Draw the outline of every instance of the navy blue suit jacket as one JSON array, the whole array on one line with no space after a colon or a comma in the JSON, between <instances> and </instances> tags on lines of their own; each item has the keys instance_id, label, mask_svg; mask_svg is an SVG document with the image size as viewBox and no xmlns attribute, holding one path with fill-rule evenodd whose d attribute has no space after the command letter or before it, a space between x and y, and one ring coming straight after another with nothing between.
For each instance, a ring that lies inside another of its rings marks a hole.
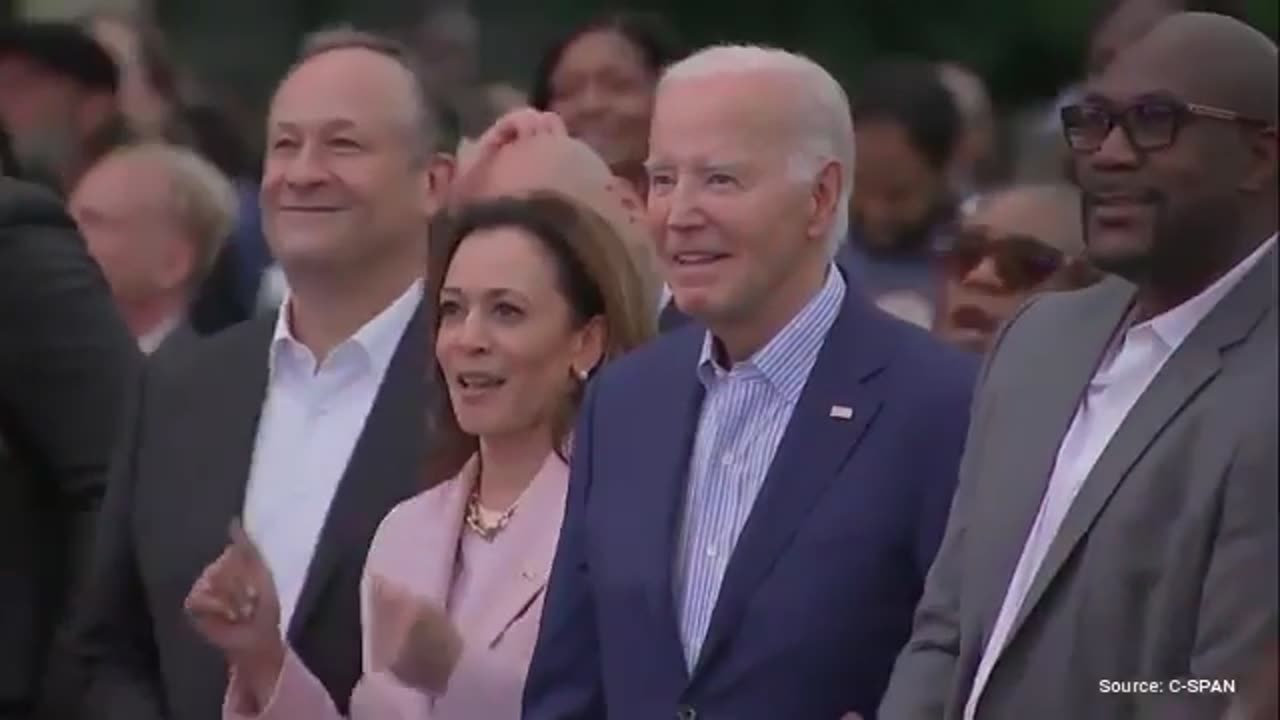
<instances>
[{"instance_id":1,"label":"navy blue suit jacket","mask_svg":"<svg viewBox=\"0 0 1280 720\"><path fill-rule=\"evenodd\" d=\"M728 566L698 664L688 671L679 638L672 580L688 464L704 390L694 374L705 331L694 323L673 331L608 367L590 386L575 439L566 515L524 699L526 720L652 720L656 718L837 720L851 710L870 720L887 685L895 657L910 635L913 612L946 523L963 447L977 360L939 344L922 331L884 314L851 288L814 367ZM832 417L835 404L852 408L852 419Z\"/></svg>"}]
</instances>

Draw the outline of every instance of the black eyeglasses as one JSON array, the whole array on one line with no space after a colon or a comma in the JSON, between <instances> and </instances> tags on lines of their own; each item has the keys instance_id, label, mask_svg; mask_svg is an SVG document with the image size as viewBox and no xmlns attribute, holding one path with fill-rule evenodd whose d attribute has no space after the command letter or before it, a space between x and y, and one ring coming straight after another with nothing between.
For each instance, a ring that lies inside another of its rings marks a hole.
<instances>
[{"instance_id":1,"label":"black eyeglasses","mask_svg":"<svg viewBox=\"0 0 1280 720\"><path fill-rule=\"evenodd\" d=\"M1001 281L1010 292L1019 292L1032 289L1042 284L1067 263L1067 258L1062 252L1031 236L1013 235L995 238L974 230L960 230L950 236L937 250L941 268L949 276L959 281L964 279L985 259L991 259Z\"/></svg>"},{"instance_id":2,"label":"black eyeglasses","mask_svg":"<svg viewBox=\"0 0 1280 720\"><path fill-rule=\"evenodd\" d=\"M1194 118L1203 118L1268 129L1274 129L1268 122L1217 107L1181 102L1171 99L1147 99L1116 111L1099 103L1085 103L1066 106L1060 112L1063 130L1068 144L1073 151L1086 154L1098 151L1117 125L1122 128L1133 147L1141 151L1155 151L1164 149L1174 144L1182 127Z\"/></svg>"}]
</instances>

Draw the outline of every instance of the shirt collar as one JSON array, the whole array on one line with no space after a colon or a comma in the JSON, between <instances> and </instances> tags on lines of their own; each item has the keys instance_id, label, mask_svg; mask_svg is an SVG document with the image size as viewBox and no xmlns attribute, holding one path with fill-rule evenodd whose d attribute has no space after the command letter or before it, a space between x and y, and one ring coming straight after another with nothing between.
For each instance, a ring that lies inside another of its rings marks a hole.
<instances>
[{"instance_id":1,"label":"shirt collar","mask_svg":"<svg viewBox=\"0 0 1280 720\"><path fill-rule=\"evenodd\" d=\"M1277 237L1273 234L1270 238L1261 244L1256 250L1196 296L1177 306L1130 329L1130 333L1148 331L1153 332L1170 349L1177 349L1223 298L1230 293L1276 244Z\"/></svg>"},{"instance_id":2,"label":"shirt collar","mask_svg":"<svg viewBox=\"0 0 1280 720\"><path fill-rule=\"evenodd\" d=\"M764 378L789 404L797 401L827 334L839 313L846 293L846 283L840 271L831 265L821 289L787 325L762 348L745 361L736 365L731 371L721 367L715 358L713 335L708 331L705 335L697 369L699 379L708 389L718 378L731 374L757 375Z\"/></svg>"},{"instance_id":3,"label":"shirt collar","mask_svg":"<svg viewBox=\"0 0 1280 720\"><path fill-rule=\"evenodd\" d=\"M422 299L424 291L422 280L416 280L404 293L355 332L351 337L333 349L331 355L348 346L358 348L368 360L373 371L379 375L385 373L404 333ZM271 349L271 368L275 372L283 347L299 348L303 346L293 334L290 321L292 297L287 297L277 316Z\"/></svg>"},{"instance_id":4,"label":"shirt collar","mask_svg":"<svg viewBox=\"0 0 1280 720\"><path fill-rule=\"evenodd\" d=\"M137 339L139 348L144 355L152 355L168 337L182 323L182 313L176 313L167 317L150 330Z\"/></svg>"}]
</instances>

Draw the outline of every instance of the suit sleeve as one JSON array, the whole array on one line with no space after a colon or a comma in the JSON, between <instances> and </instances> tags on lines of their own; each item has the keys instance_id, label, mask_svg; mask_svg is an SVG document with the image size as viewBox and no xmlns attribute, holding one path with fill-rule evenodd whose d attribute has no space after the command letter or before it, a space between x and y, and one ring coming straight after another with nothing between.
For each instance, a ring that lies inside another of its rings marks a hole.
<instances>
[{"instance_id":1,"label":"suit sleeve","mask_svg":"<svg viewBox=\"0 0 1280 720\"><path fill-rule=\"evenodd\" d=\"M597 620L590 584L590 570L586 550L586 517L593 470L593 423L601 377L588 390L575 435L565 515L549 582L541 625L526 683L523 703L525 720L597 720L607 715L604 705Z\"/></svg>"},{"instance_id":2,"label":"suit sleeve","mask_svg":"<svg viewBox=\"0 0 1280 720\"><path fill-rule=\"evenodd\" d=\"M85 691L81 704L81 717L97 720L165 720L166 715L152 621L138 573L132 528L137 450L143 440L148 382L144 379L136 393L124 435L116 453L97 536L93 562L77 618L76 648L87 674Z\"/></svg>"},{"instance_id":3,"label":"suit sleeve","mask_svg":"<svg viewBox=\"0 0 1280 720\"><path fill-rule=\"evenodd\" d=\"M936 720L945 716L947 701L955 683L955 673L960 644L960 603L965 537L972 510L974 488L981 470L978 464L978 451L983 445L984 385L991 368L999 361L999 353L1005 338L1035 300L1022 308L1001 332L979 375L963 453L959 467L959 478L940 548L927 575L922 597L916 609L911 638L897 659L889 686L878 712L880 720Z\"/></svg>"},{"instance_id":4,"label":"suit sleeve","mask_svg":"<svg viewBox=\"0 0 1280 720\"><path fill-rule=\"evenodd\" d=\"M957 488L959 471L973 408L974 388L978 363L967 355L961 355L936 376L930 397L937 399L921 410L919 419L926 425L918 436L928 446L917 455L919 481L925 485L920 489L921 513L916 536L915 561L919 580L923 582L935 560L947 525Z\"/></svg>"},{"instance_id":5,"label":"suit sleeve","mask_svg":"<svg viewBox=\"0 0 1280 720\"><path fill-rule=\"evenodd\" d=\"M1275 642L1280 626L1277 616L1280 603L1280 568L1276 561L1280 553L1280 530L1277 525L1276 509L1280 501L1276 440L1277 424L1274 413L1268 422L1244 412L1240 419L1248 423L1223 484L1218 522L1201 591L1194 642L1188 670L1179 680L1233 680L1241 691ZM1171 717L1221 718L1232 698L1229 694L1215 692L1183 692L1145 698L1140 718L1154 720Z\"/></svg>"},{"instance_id":6,"label":"suit sleeve","mask_svg":"<svg viewBox=\"0 0 1280 720\"><path fill-rule=\"evenodd\" d=\"M141 368L142 356L117 313L104 279L69 220L53 205L46 216L28 225L9 226L0 231L0 421L8 442L30 465L38 494L50 500L59 540L55 574L60 580L59 608L69 609L87 569L96 518L103 495L106 475L125 402ZM44 674L49 699L71 692L68 660L65 627L57 632L59 650L51 654L52 663Z\"/></svg>"}]
</instances>

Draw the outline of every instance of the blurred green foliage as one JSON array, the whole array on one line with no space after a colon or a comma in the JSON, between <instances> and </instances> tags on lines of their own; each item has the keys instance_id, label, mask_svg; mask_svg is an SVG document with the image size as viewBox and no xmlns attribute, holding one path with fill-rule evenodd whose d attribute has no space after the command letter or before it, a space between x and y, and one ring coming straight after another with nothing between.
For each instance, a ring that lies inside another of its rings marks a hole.
<instances>
[{"instance_id":1,"label":"blurred green foliage","mask_svg":"<svg viewBox=\"0 0 1280 720\"><path fill-rule=\"evenodd\" d=\"M662 13L694 46L716 41L764 42L803 51L826 66L847 84L855 84L859 70L868 58L885 55L913 55L930 59L959 61L978 71L989 83L998 102L1007 106L1050 96L1077 77L1083 65L1088 32L1097 4L1096 0L656 0L605 3L598 0L540 0L541 11L570 25L605 9L647 10ZM1280 16L1280 0L1251 0L1252 22L1275 38ZM475 7L498 12L505 2L481 0Z\"/></svg>"},{"instance_id":2,"label":"blurred green foliage","mask_svg":"<svg viewBox=\"0 0 1280 720\"><path fill-rule=\"evenodd\" d=\"M647 10L664 15L692 47L715 41L761 42L802 51L817 59L852 88L866 59L882 55L911 55L964 62L987 78L998 104L1008 108L1051 96L1080 75L1088 30L1097 0L632 0L469 0L482 30L482 65L486 77L527 86L535 59L557 35L592 16L611 9ZM427 4L454 0L157 0L158 21L170 32L180 56L205 77L241 96L248 105L260 109L275 81L291 59L304 31L343 20L374 29L403 31L413 24ZM1253 23L1274 37L1280 20L1280 0L1253 0Z\"/></svg>"}]
</instances>

